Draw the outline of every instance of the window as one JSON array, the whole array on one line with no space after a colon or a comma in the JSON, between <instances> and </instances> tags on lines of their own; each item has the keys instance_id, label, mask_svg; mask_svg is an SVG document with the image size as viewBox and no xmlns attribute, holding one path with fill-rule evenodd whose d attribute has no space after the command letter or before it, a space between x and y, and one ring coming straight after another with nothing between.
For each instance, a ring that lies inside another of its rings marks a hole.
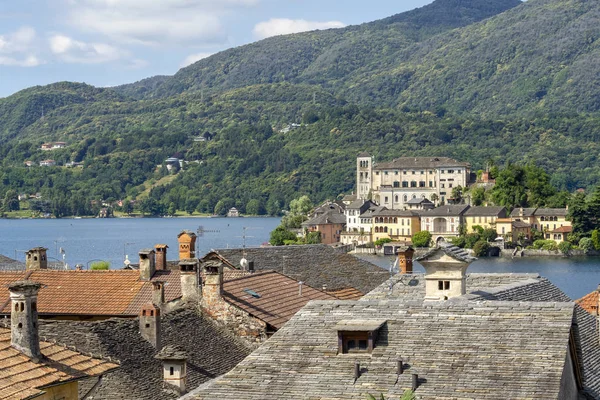
<instances>
[{"instance_id":1,"label":"window","mask_svg":"<svg viewBox=\"0 0 600 400\"><path fill-rule=\"evenodd\" d=\"M408 182L404 181L402 183L402 187L405 188L409 187L408 186Z\"/></svg>"},{"instance_id":2,"label":"window","mask_svg":"<svg viewBox=\"0 0 600 400\"><path fill-rule=\"evenodd\" d=\"M449 174L453 174L454 172L454 170L449 170L447 171Z\"/></svg>"},{"instance_id":3,"label":"window","mask_svg":"<svg viewBox=\"0 0 600 400\"><path fill-rule=\"evenodd\" d=\"M453 187L453 184L451 183L449 183L448 187L451 188Z\"/></svg>"},{"instance_id":4,"label":"window","mask_svg":"<svg viewBox=\"0 0 600 400\"><path fill-rule=\"evenodd\" d=\"M170 367L170 374L171 376L174 375L174 367Z\"/></svg>"},{"instance_id":5,"label":"window","mask_svg":"<svg viewBox=\"0 0 600 400\"><path fill-rule=\"evenodd\" d=\"M407 195L404 195L403 197L403 201L406 202L407 202L408 198L407 199Z\"/></svg>"},{"instance_id":6,"label":"window","mask_svg":"<svg viewBox=\"0 0 600 400\"><path fill-rule=\"evenodd\" d=\"M399 171L395 171L395 175L398 175L399 173Z\"/></svg>"},{"instance_id":7,"label":"window","mask_svg":"<svg viewBox=\"0 0 600 400\"><path fill-rule=\"evenodd\" d=\"M384 175L388 175L388 171L384 171Z\"/></svg>"},{"instance_id":8,"label":"window","mask_svg":"<svg viewBox=\"0 0 600 400\"><path fill-rule=\"evenodd\" d=\"M399 197L397 194L395 197L395 202L398 203L399 201Z\"/></svg>"},{"instance_id":9,"label":"window","mask_svg":"<svg viewBox=\"0 0 600 400\"><path fill-rule=\"evenodd\" d=\"M449 290L450 288L450 281L438 281L438 289L441 290Z\"/></svg>"},{"instance_id":10,"label":"window","mask_svg":"<svg viewBox=\"0 0 600 400\"><path fill-rule=\"evenodd\" d=\"M384 201L386 203L388 203L389 200L387 196L385 196Z\"/></svg>"},{"instance_id":11,"label":"window","mask_svg":"<svg viewBox=\"0 0 600 400\"><path fill-rule=\"evenodd\" d=\"M433 181L429 181L429 186L430 188L433 187Z\"/></svg>"},{"instance_id":12,"label":"window","mask_svg":"<svg viewBox=\"0 0 600 400\"><path fill-rule=\"evenodd\" d=\"M407 173L407 171L403 171L403 174L406 175Z\"/></svg>"},{"instance_id":13,"label":"window","mask_svg":"<svg viewBox=\"0 0 600 400\"><path fill-rule=\"evenodd\" d=\"M441 188L445 188L445 184L443 183L441 183Z\"/></svg>"},{"instance_id":14,"label":"window","mask_svg":"<svg viewBox=\"0 0 600 400\"><path fill-rule=\"evenodd\" d=\"M418 187L417 186L417 182L415 181L411 181L411 185L410 186L414 188Z\"/></svg>"},{"instance_id":15,"label":"window","mask_svg":"<svg viewBox=\"0 0 600 400\"><path fill-rule=\"evenodd\" d=\"M376 171L375 173L378 177L379 175L379 171Z\"/></svg>"},{"instance_id":16,"label":"window","mask_svg":"<svg viewBox=\"0 0 600 400\"><path fill-rule=\"evenodd\" d=\"M426 187L426 182L424 181L420 181L419 183L419 187L423 188Z\"/></svg>"},{"instance_id":17,"label":"window","mask_svg":"<svg viewBox=\"0 0 600 400\"><path fill-rule=\"evenodd\" d=\"M416 170L415 172L414 170L410 172L412 172L412 175L415 175L416 174Z\"/></svg>"},{"instance_id":18,"label":"window","mask_svg":"<svg viewBox=\"0 0 600 400\"><path fill-rule=\"evenodd\" d=\"M441 170L442 175L445 171L443 170Z\"/></svg>"},{"instance_id":19,"label":"window","mask_svg":"<svg viewBox=\"0 0 600 400\"><path fill-rule=\"evenodd\" d=\"M393 183L393 187L395 188L399 188L400 186L400 182L396 181Z\"/></svg>"},{"instance_id":20,"label":"window","mask_svg":"<svg viewBox=\"0 0 600 400\"><path fill-rule=\"evenodd\" d=\"M425 174L425 171L420 171L420 174L423 175Z\"/></svg>"}]
</instances>

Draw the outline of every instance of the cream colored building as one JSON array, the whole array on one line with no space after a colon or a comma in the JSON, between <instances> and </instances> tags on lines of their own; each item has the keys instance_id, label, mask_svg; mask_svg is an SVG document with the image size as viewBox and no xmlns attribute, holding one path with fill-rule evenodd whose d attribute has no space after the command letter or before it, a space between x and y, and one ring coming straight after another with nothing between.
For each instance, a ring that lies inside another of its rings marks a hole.
<instances>
[{"instance_id":1,"label":"cream colored building","mask_svg":"<svg viewBox=\"0 0 600 400\"><path fill-rule=\"evenodd\" d=\"M528 223L532 228L543 233L545 239L554 240L558 243L565 240L570 230L566 228L572 228L571 222L566 219L568 212L568 208L515 208L509 216L514 221L520 221Z\"/></svg>"},{"instance_id":2,"label":"cream colored building","mask_svg":"<svg viewBox=\"0 0 600 400\"><path fill-rule=\"evenodd\" d=\"M420 213L421 221L421 230L429 231L432 235L432 240L436 243L457 237L460 235L460 227L464 222L464 215L468 210L471 207L467 205L444 205L431 210L425 211Z\"/></svg>"},{"instance_id":3,"label":"cream colored building","mask_svg":"<svg viewBox=\"0 0 600 400\"><path fill-rule=\"evenodd\" d=\"M475 207L470 207L464 214L464 222L467 229L467 233L472 233L475 226L480 226L484 229L495 229L497 219L501 218L505 218L509 215L505 207L489 207L477 206Z\"/></svg>"},{"instance_id":4,"label":"cream colored building","mask_svg":"<svg viewBox=\"0 0 600 400\"><path fill-rule=\"evenodd\" d=\"M428 199L436 204L445 203L451 198L453 188L467 186L469 182L471 164L444 157L403 157L395 159L390 162L375 164L372 157L366 153L360 153L357 159L357 175L356 179L357 195L358 199L370 199L380 205L390 209L405 209L408 201L419 198Z\"/></svg>"}]
</instances>

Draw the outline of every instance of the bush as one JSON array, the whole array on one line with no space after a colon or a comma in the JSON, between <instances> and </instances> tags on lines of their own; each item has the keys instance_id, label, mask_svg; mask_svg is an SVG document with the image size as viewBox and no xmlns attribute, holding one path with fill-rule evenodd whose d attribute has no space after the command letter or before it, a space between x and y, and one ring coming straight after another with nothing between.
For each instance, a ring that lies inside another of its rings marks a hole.
<instances>
[{"instance_id":1,"label":"bush","mask_svg":"<svg viewBox=\"0 0 600 400\"><path fill-rule=\"evenodd\" d=\"M477 257L483 257L487 256L489 251L490 245L486 242L482 240L481 240L477 242L476 242L473 248L474 255Z\"/></svg>"},{"instance_id":2,"label":"bush","mask_svg":"<svg viewBox=\"0 0 600 400\"><path fill-rule=\"evenodd\" d=\"M309 232L306 236L306 244L317 244L321 243L321 232L317 231L315 232Z\"/></svg>"},{"instance_id":3,"label":"bush","mask_svg":"<svg viewBox=\"0 0 600 400\"><path fill-rule=\"evenodd\" d=\"M91 264L91 270L109 270L110 266L110 263L106 261L97 261L92 263Z\"/></svg>"},{"instance_id":4,"label":"bush","mask_svg":"<svg viewBox=\"0 0 600 400\"><path fill-rule=\"evenodd\" d=\"M466 244L466 241L464 237L460 236L458 237L452 238L451 242L454 245L461 248L464 248Z\"/></svg>"},{"instance_id":5,"label":"bush","mask_svg":"<svg viewBox=\"0 0 600 400\"><path fill-rule=\"evenodd\" d=\"M427 231L422 231L415 233L412 237L412 242L413 246L418 247L429 247L431 240L431 233Z\"/></svg>"},{"instance_id":6,"label":"bush","mask_svg":"<svg viewBox=\"0 0 600 400\"><path fill-rule=\"evenodd\" d=\"M543 250L554 251L558 250L558 245L552 240L546 240L540 239L535 241L534 242L532 248L535 249L539 249Z\"/></svg>"},{"instance_id":7,"label":"bush","mask_svg":"<svg viewBox=\"0 0 600 400\"><path fill-rule=\"evenodd\" d=\"M384 244L392 242L392 239L390 238L382 238L380 239L379 239L374 242L375 246L383 246Z\"/></svg>"},{"instance_id":8,"label":"bush","mask_svg":"<svg viewBox=\"0 0 600 400\"><path fill-rule=\"evenodd\" d=\"M498 236L496 230L491 228L487 228L489 229L484 229L481 235L483 240L485 240L488 242L493 242L497 237Z\"/></svg>"},{"instance_id":9,"label":"bush","mask_svg":"<svg viewBox=\"0 0 600 400\"><path fill-rule=\"evenodd\" d=\"M297 235L293 232L286 229L280 225L275 230L271 232L270 237L270 241L271 245L276 246L280 246L284 245L286 240L289 241L294 241L297 239Z\"/></svg>"},{"instance_id":10,"label":"bush","mask_svg":"<svg viewBox=\"0 0 600 400\"><path fill-rule=\"evenodd\" d=\"M584 237L585 238L581 238L579 242L579 248L585 252L586 253L587 253L594 249L594 246L592 241L590 238Z\"/></svg>"},{"instance_id":11,"label":"bush","mask_svg":"<svg viewBox=\"0 0 600 400\"><path fill-rule=\"evenodd\" d=\"M595 250L600 250L600 237L599 233L597 229L595 229L594 231L593 229L591 236L591 240Z\"/></svg>"},{"instance_id":12,"label":"bush","mask_svg":"<svg viewBox=\"0 0 600 400\"><path fill-rule=\"evenodd\" d=\"M481 236L477 233L472 233L465 236L465 247L470 249L474 248L475 244L479 241L481 240Z\"/></svg>"},{"instance_id":13,"label":"bush","mask_svg":"<svg viewBox=\"0 0 600 400\"><path fill-rule=\"evenodd\" d=\"M569 255L570 252L572 248L573 247L571 243L567 241L563 241L558 245L558 249L565 255Z\"/></svg>"}]
</instances>

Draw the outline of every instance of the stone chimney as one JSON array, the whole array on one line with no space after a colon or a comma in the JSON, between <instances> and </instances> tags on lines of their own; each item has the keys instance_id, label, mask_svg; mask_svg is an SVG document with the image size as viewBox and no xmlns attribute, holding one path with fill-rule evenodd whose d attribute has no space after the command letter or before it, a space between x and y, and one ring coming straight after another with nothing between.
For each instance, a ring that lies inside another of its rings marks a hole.
<instances>
[{"instance_id":1,"label":"stone chimney","mask_svg":"<svg viewBox=\"0 0 600 400\"><path fill-rule=\"evenodd\" d=\"M520 207L519 210L519 216L522 217L524 216L524 211L523 207Z\"/></svg>"},{"instance_id":2,"label":"stone chimney","mask_svg":"<svg viewBox=\"0 0 600 400\"><path fill-rule=\"evenodd\" d=\"M182 301L188 301L197 300L199 296L198 283L198 260L194 258L189 259L184 259L179 261L181 285Z\"/></svg>"},{"instance_id":3,"label":"stone chimney","mask_svg":"<svg viewBox=\"0 0 600 400\"><path fill-rule=\"evenodd\" d=\"M156 304L149 303L144 305L140 311L139 318L139 328L141 336L150 343L157 349L161 348L161 332L160 313L160 309Z\"/></svg>"},{"instance_id":4,"label":"stone chimney","mask_svg":"<svg viewBox=\"0 0 600 400\"><path fill-rule=\"evenodd\" d=\"M39 362L42 358L39 341L38 326L37 295L42 285L32 281L24 280L11 283L8 288L9 288L11 303L11 346L30 358L35 362Z\"/></svg>"},{"instance_id":5,"label":"stone chimney","mask_svg":"<svg viewBox=\"0 0 600 400\"><path fill-rule=\"evenodd\" d=\"M449 246L447 247L441 247L433 250L417 260L422 264L426 271L425 275L426 285L426 295L425 300L444 300L466 294L466 271L471 262L477 260L463 250L455 246Z\"/></svg>"},{"instance_id":6,"label":"stone chimney","mask_svg":"<svg viewBox=\"0 0 600 400\"><path fill-rule=\"evenodd\" d=\"M186 363L188 356L180 347L170 345L163 348L155 357L155 358L163 361L163 387L177 390L181 395L187 392L187 367Z\"/></svg>"},{"instance_id":7,"label":"stone chimney","mask_svg":"<svg viewBox=\"0 0 600 400\"><path fill-rule=\"evenodd\" d=\"M47 258L47 249L42 247L37 247L30 250L26 253L26 270L34 270L47 269L48 265Z\"/></svg>"},{"instance_id":8,"label":"stone chimney","mask_svg":"<svg viewBox=\"0 0 600 400\"><path fill-rule=\"evenodd\" d=\"M164 289L165 282L161 281L152 281L153 288L152 295L152 303L159 307L159 308L162 307L165 302L165 298Z\"/></svg>"},{"instance_id":9,"label":"stone chimney","mask_svg":"<svg viewBox=\"0 0 600 400\"><path fill-rule=\"evenodd\" d=\"M179 258L180 260L193 258L197 258L196 255L195 245L196 241L196 235L193 231L185 230L178 235L179 251Z\"/></svg>"},{"instance_id":10,"label":"stone chimney","mask_svg":"<svg viewBox=\"0 0 600 400\"><path fill-rule=\"evenodd\" d=\"M215 310L222 303L223 283L223 265L219 262L208 262L204 264L204 279L202 291L202 303L204 308L208 310Z\"/></svg>"},{"instance_id":11,"label":"stone chimney","mask_svg":"<svg viewBox=\"0 0 600 400\"><path fill-rule=\"evenodd\" d=\"M414 249L409 246L400 248L397 254L400 273L405 274L413 274L413 261Z\"/></svg>"},{"instance_id":12,"label":"stone chimney","mask_svg":"<svg viewBox=\"0 0 600 400\"><path fill-rule=\"evenodd\" d=\"M140 279L144 281L150 281L155 272L155 253L153 249L144 249L139 251L139 265Z\"/></svg>"},{"instance_id":13,"label":"stone chimney","mask_svg":"<svg viewBox=\"0 0 600 400\"><path fill-rule=\"evenodd\" d=\"M167 270L167 251L168 245L164 244L159 244L155 245L155 258L156 270Z\"/></svg>"}]
</instances>

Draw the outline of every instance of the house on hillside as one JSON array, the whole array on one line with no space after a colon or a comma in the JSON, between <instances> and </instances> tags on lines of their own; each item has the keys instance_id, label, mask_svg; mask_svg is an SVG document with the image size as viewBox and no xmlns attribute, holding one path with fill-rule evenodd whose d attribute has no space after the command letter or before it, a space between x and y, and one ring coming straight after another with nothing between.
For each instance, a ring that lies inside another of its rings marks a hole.
<instances>
[{"instance_id":1,"label":"house on hillside","mask_svg":"<svg viewBox=\"0 0 600 400\"><path fill-rule=\"evenodd\" d=\"M47 159L49 160L44 160L39 162L39 165L43 167L51 167L56 165L56 164L55 160Z\"/></svg>"}]
</instances>

